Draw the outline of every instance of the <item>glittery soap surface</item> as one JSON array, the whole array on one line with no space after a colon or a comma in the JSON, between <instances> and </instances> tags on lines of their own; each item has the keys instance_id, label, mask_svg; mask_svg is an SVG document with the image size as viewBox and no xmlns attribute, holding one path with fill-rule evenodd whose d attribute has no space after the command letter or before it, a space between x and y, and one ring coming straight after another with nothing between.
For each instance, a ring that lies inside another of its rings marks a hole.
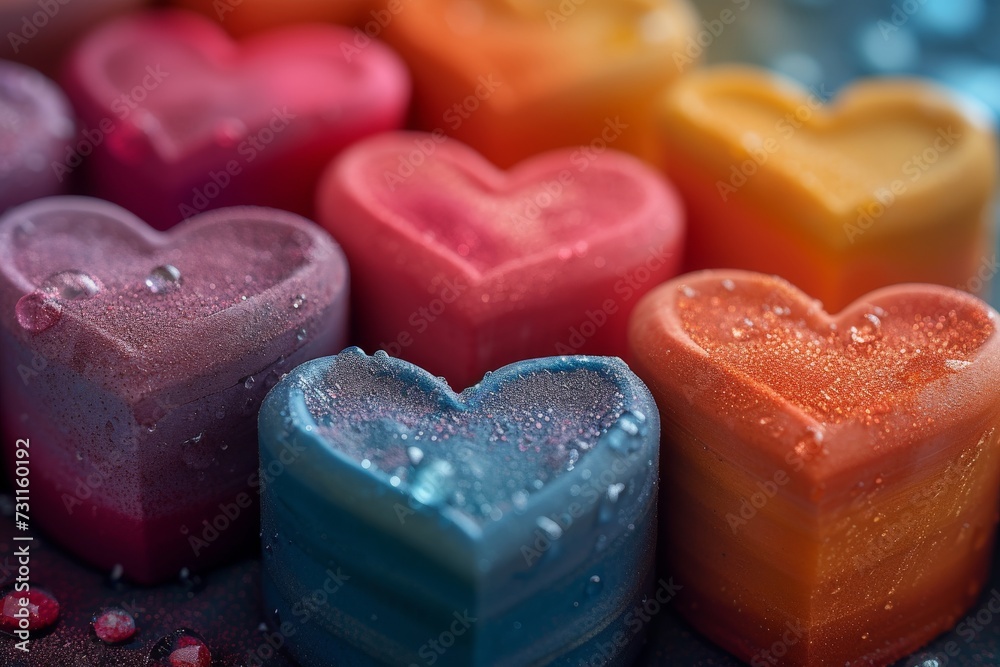
<instances>
[{"instance_id":1,"label":"glittery soap surface","mask_svg":"<svg viewBox=\"0 0 1000 667\"><path fill-rule=\"evenodd\" d=\"M413 378L400 372L400 363L379 353L370 358L350 351L343 353L326 374L309 378L302 387L307 407L328 443L426 505L449 505L481 523L500 520L505 513L525 508L531 497L584 458L626 411L626 400L612 374L585 368L522 373L517 379L487 390L468 389L456 401L445 385L417 386Z\"/></svg>"},{"instance_id":2,"label":"glittery soap surface","mask_svg":"<svg viewBox=\"0 0 1000 667\"><path fill-rule=\"evenodd\" d=\"M563 260L587 251L586 237L614 230L613 221L623 221L649 207L649 186L622 168L620 160L606 159L580 173L568 158L548 160L545 172L539 165L511 171L508 176L492 168L470 153L445 154L438 146L439 156L430 158L405 179L387 179L386 174L396 174L401 156L415 147L410 140L375 152L363 163L367 189L376 195L380 204L428 239L446 248L482 273L500 265L557 248ZM659 229L665 229L666 222L658 222ZM463 156L463 164L454 158ZM434 143L429 136L422 140Z\"/></svg>"},{"instance_id":3,"label":"glittery soap surface","mask_svg":"<svg viewBox=\"0 0 1000 667\"><path fill-rule=\"evenodd\" d=\"M784 283L761 278L751 282L725 279L713 282L702 281L678 287L676 309L685 333L714 360L770 387L820 421L834 423L851 420L878 424L880 416L909 400L929 384L945 376L962 372L975 362L977 351L997 328L989 310L971 300L950 299L938 292L917 295L878 306L851 308L838 318L824 314L818 302L811 302Z\"/></svg>"},{"instance_id":4,"label":"glittery soap surface","mask_svg":"<svg viewBox=\"0 0 1000 667\"><path fill-rule=\"evenodd\" d=\"M240 366L260 353L277 357L308 341L324 324L318 319L346 285L347 269L335 245L321 230L292 214L261 208L224 209L208 213L166 234L155 233L122 209L102 201L83 198L50 198L12 210L0 225L4 279L2 296L13 312L12 329L48 357L121 385L164 384L193 377L228 364ZM133 359L143 373L125 373L120 358Z\"/></svg>"}]
</instances>

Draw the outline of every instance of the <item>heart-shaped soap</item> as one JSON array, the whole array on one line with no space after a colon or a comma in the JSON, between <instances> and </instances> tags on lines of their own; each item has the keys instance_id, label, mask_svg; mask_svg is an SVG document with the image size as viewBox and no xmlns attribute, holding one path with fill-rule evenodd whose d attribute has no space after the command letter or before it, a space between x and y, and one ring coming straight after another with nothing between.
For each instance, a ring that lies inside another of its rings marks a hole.
<instances>
[{"instance_id":1,"label":"heart-shaped soap","mask_svg":"<svg viewBox=\"0 0 1000 667\"><path fill-rule=\"evenodd\" d=\"M181 567L202 568L231 556L234 548L256 534L256 412L267 389L296 364L340 348L345 338L348 276L345 260L330 236L311 223L287 212L252 207L219 210L196 218L167 234L157 233L120 207L94 199L60 197L40 200L11 210L0 221L0 337L3 343L3 420L10 435L31 440L32 519L77 555L101 567L123 566L125 577L146 583L175 576ZM5 449L11 463L16 450L12 438Z\"/></svg>"},{"instance_id":2,"label":"heart-shaped soap","mask_svg":"<svg viewBox=\"0 0 1000 667\"><path fill-rule=\"evenodd\" d=\"M440 130L472 146L503 168L544 151L562 147L583 146L579 154L584 160L611 147L648 158L655 153L653 107L657 94L683 72L693 61L682 53L694 42L697 16L686 0L589 0L585 2L505 0L428 0L408 5L391 19L381 35L406 58L414 77L417 118L422 130Z\"/></svg>"},{"instance_id":3,"label":"heart-shaped soap","mask_svg":"<svg viewBox=\"0 0 1000 667\"><path fill-rule=\"evenodd\" d=\"M819 303L779 278L737 271L707 271L678 277L646 296L634 311L629 337L637 373L650 385L663 419L663 565L685 585L680 607L698 629L750 664L842 665L853 664L889 665L952 626L975 600L988 572L1000 485L1000 339L997 313L975 297L954 289L928 285L900 285L872 292L835 316L825 314Z\"/></svg>"},{"instance_id":4,"label":"heart-shaped soap","mask_svg":"<svg viewBox=\"0 0 1000 667\"><path fill-rule=\"evenodd\" d=\"M737 268L778 274L822 301L833 313L872 289L902 282L930 282L949 286L975 287L983 285L977 274L985 258L992 256L990 203L997 176L996 140L987 115L939 87L915 80L869 80L852 85L829 108L823 104L827 91L809 91L767 72L740 66L722 66L693 73L667 92L660 111L666 171L682 191L691 221L686 260L688 268Z\"/></svg>"},{"instance_id":5,"label":"heart-shaped soap","mask_svg":"<svg viewBox=\"0 0 1000 667\"><path fill-rule=\"evenodd\" d=\"M37 68L51 76L61 64L67 50L79 37L94 26L116 14L132 10L145 3L145 0L89 0L85 2L72 2L68 0L3 0L0 4L0 33L5 37L0 43L0 58L16 61Z\"/></svg>"},{"instance_id":6,"label":"heart-shaped soap","mask_svg":"<svg viewBox=\"0 0 1000 667\"><path fill-rule=\"evenodd\" d=\"M55 84L33 69L12 62L0 61L0 163L0 211L32 199L61 193L67 184L55 174L50 164L62 159L74 135L73 111L65 97Z\"/></svg>"},{"instance_id":7,"label":"heart-shaped soap","mask_svg":"<svg viewBox=\"0 0 1000 667\"><path fill-rule=\"evenodd\" d=\"M203 210L229 205L254 204L272 206L310 215L316 181L322 168L345 146L362 137L400 126L408 104L410 83L404 64L392 51L375 41L356 53L349 51L355 35L346 28L318 25L291 27L235 43L214 23L198 15L178 10L136 14L106 24L88 35L74 51L67 65L66 86L85 127L80 138L90 141L88 171L93 193L125 206L160 229ZM67 168L81 159L79 155L69 159Z\"/></svg>"},{"instance_id":8,"label":"heart-shaped soap","mask_svg":"<svg viewBox=\"0 0 1000 667\"><path fill-rule=\"evenodd\" d=\"M274 0L174 0L173 4L196 10L218 21L230 34L241 35L273 29L278 26L296 23L318 22L330 22L345 25L361 24L367 37L377 37L392 16L402 10L404 0L387 0L383 3L365 0L283 0L279 3ZM366 40L359 36L359 47L366 46ZM377 5L388 3L389 7L373 8ZM375 22L373 26L364 25L365 20Z\"/></svg>"},{"instance_id":9,"label":"heart-shaped soap","mask_svg":"<svg viewBox=\"0 0 1000 667\"><path fill-rule=\"evenodd\" d=\"M569 150L536 157L503 174L470 149L439 134L391 133L359 142L336 160L320 183L318 208L321 223L342 242L352 267L356 330L360 344L406 358L462 388L478 380L484 372L524 358L580 352L613 356L625 354L627 317L639 296L676 273L683 227L682 212L672 188L654 171L630 156L610 151L592 163L577 164Z\"/></svg>"},{"instance_id":10,"label":"heart-shaped soap","mask_svg":"<svg viewBox=\"0 0 1000 667\"><path fill-rule=\"evenodd\" d=\"M626 665L642 643L636 615L652 590L659 425L654 403L645 387L618 358L568 357L529 360L505 367L458 395L428 372L380 352L370 357L353 347L334 357L315 360L296 368L267 395L260 416L265 608L277 610L276 623L291 622L308 607L311 621L286 634L290 652L305 665L371 664L409 665L430 660L448 666L577 665L600 650L612 650L601 664ZM674 594L672 584L665 581L657 606ZM316 591L323 591L326 604L311 604Z\"/></svg>"}]
</instances>

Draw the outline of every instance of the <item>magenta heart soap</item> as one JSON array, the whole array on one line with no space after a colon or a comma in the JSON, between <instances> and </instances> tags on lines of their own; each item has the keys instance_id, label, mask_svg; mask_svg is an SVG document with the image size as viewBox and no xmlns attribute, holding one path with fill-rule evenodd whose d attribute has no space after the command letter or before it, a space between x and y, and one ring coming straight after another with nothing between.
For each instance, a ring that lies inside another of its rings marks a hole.
<instances>
[{"instance_id":1,"label":"magenta heart soap","mask_svg":"<svg viewBox=\"0 0 1000 667\"><path fill-rule=\"evenodd\" d=\"M157 232L118 206L89 198L59 197L35 201L9 211L0 221L0 339L2 343L3 421L10 435L31 440L31 517L64 547L101 568L122 564L126 578L149 584L175 575L183 567L201 569L228 557L257 533L256 416L262 397L281 375L301 362L340 349L345 342L348 272L339 247L318 227L291 213L252 207L222 209L201 215L166 233ZM6 456L12 462L14 441L8 438Z\"/></svg>"},{"instance_id":2,"label":"magenta heart soap","mask_svg":"<svg viewBox=\"0 0 1000 667\"><path fill-rule=\"evenodd\" d=\"M361 50L354 47L355 34L346 28L318 24L271 31L236 43L216 24L196 14L175 10L134 14L103 25L85 37L68 59L64 84L82 119L81 139L89 143L88 174L93 194L123 205L160 230L206 209L247 204L273 206L310 216L316 179L329 160L347 145L367 135L399 127L408 107L410 84L405 64L387 47L374 41Z\"/></svg>"},{"instance_id":3,"label":"magenta heart soap","mask_svg":"<svg viewBox=\"0 0 1000 667\"><path fill-rule=\"evenodd\" d=\"M65 96L55 84L33 69L11 62L0 60L0 211L35 198L63 193L68 180L58 175L51 165L62 159L74 136L73 113Z\"/></svg>"},{"instance_id":4,"label":"magenta heart soap","mask_svg":"<svg viewBox=\"0 0 1000 667\"><path fill-rule=\"evenodd\" d=\"M626 349L626 321L631 310L642 294L675 274L679 263L683 230L683 210L673 187L645 164L626 154L610 151L588 157L579 151L565 150L544 153L504 173L473 150L442 134L388 133L355 144L335 161L319 183L318 221L342 242L352 268L357 341L369 349L382 349L444 377L455 387L468 387L486 372L525 358L578 354L624 356Z\"/></svg>"}]
</instances>

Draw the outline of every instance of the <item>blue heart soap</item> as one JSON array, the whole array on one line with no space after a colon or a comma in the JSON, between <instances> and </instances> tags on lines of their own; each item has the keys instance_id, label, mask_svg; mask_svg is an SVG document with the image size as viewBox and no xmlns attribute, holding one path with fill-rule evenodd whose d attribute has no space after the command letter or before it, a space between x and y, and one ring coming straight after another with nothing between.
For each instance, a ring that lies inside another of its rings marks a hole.
<instances>
[{"instance_id":1,"label":"blue heart soap","mask_svg":"<svg viewBox=\"0 0 1000 667\"><path fill-rule=\"evenodd\" d=\"M304 363L289 374L269 392L260 413L264 601L293 656L304 664L343 667L380 664L480 667L584 664L600 650L608 665L628 665L641 643L640 608L652 589L659 431L658 412L647 389L620 359L584 356L537 359L506 366L460 394L424 370L379 352L370 357L354 347L338 355Z\"/></svg>"}]
</instances>

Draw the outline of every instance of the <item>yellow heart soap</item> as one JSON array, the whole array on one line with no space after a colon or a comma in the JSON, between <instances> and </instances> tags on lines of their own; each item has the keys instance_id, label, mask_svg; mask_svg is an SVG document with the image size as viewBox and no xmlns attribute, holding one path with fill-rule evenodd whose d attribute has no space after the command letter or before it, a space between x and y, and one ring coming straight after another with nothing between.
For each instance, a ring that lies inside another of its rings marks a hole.
<instances>
[{"instance_id":1,"label":"yellow heart soap","mask_svg":"<svg viewBox=\"0 0 1000 667\"><path fill-rule=\"evenodd\" d=\"M901 282L930 282L980 291L976 271L991 255L990 201L997 175L995 140L988 116L943 89L917 80L865 80L847 89L828 107L822 99L828 91L809 91L765 71L743 66L723 66L698 71L678 82L663 97L659 115L665 169L681 190L689 211L688 268L740 268L781 275L821 301L832 313L874 288Z\"/></svg>"}]
</instances>

